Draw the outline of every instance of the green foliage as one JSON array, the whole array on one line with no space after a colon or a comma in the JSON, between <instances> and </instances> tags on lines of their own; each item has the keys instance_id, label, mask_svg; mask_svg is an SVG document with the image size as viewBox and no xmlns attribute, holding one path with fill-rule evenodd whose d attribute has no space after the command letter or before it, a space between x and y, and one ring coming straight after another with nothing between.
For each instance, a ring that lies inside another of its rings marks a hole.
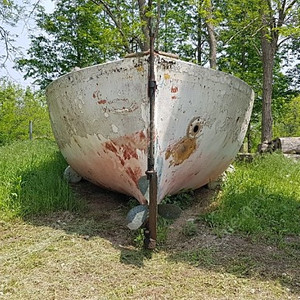
<instances>
[{"instance_id":1,"label":"green foliage","mask_svg":"<svg viewBox=\"0 0 300 300\"><path fill-rule=\"evenodd\" d=\"M141 23L138 16L136 8L133 7L131 1L123 1L116 3L110 1L106 1L106 6L96 4L92 1L82 0L70 0L66 1L58 1L55 9L53 13L47 14L42 7L39 7L36 19L37 25L40 30L39 34L31 36L31 46L27 53L29 57L18 60L18 68L25 72L25 78L34 78L39 85L44 88L54 79L70 71L76 66L81 68L111 60L121 57L128 52L138 50L140 40L142 35L141 30Z\"/></svg>"},{"instance_id":2,"label":"green foliage","mask_svg":"<svg viewBox=\"0 0 300 300\"><path fill-rule=\"evenodd\" d=\"M67 1L58 1L54 13L47 14L42 7L38 8L36 20L40 33L31 36L31 44L27 57L18 60L18 68L25 72L25 78L34 78L36 83L43 88L54 79L76 67L84 67L121 57L127 52L134 52L144 50L146 37L144 32L147 28L147 23L145 19L149 13L140 11L136 2L128 1L103 1L69 0ZM208 46L204 22L201 17L204 12L204 6L200 9L198 4L193 3L189 0L180 1L161 0L159 31L156 40L156 48L168 52L172 52L180 55L182 59L205 64L208 60Z\"/></svg>"},{"instance_id":3,"label":"green foliage","mask_svg":"<svg viewBox=\"0 0 300 300\"><path fill-rule=\"evenodd\" d=\"M219 200L219 205L216 210L203 217L212 226L216 228L221 232L240 232L262 236L274 239L280 238L281 236L300 233L300 175L300 164L286 158L279 154L274 154L256 158L251 164L243 163L237 164L235 173L229 175L228 179L225 184L223 192Z\"/></svg>"},{"instance_id":4,"label":"green foliage","mask_svg":"<svg viewBox=\"0 0 300 300\"><path fill-rule=\"evenodd\" d=\"M59 210L73 210L79 208L79 203L75 201L67 182L63 180L62 176L66 163L62 156L58 151L54 142L45 140L37 140L35 141L25 141L12 143L12 144L0 147L0 217L6 217L11 218L18 217L22 217L34 214L41 214Z\"/></svg>"},{"instance_id":5,"label":"green foliage","mask_svg":"<svg viewBox=\"0 0 300 300\"><path fill-rule=\"evenodd\" d=\"M172 204L176 205L182 209L186 209L191 206L191 205L195 198L194 197L194 191L192 190L183 190L179 193L174 195L169 196L171 195L166 196L162 201L163 204Z\"/></svg>"},{"instance_id":6,"label":"green foliage","mask_svg":"<svg viewBox=\"0 0 300 300\"><path fill-rule=\"evenodd\" d=\"M167 236L169 225L173 224L172 223L172 220L167 220L160 216L158 216L157 223L157 245L160 246L164 244L167 238ZM144 247L144 237L145 239L144 232L144 228L140 228L137 230L132 232L133 236L133 241L135 245L135 246L140 248Z\"/></svg>"},{"instance_id":7,"label":"green foliage","mask_svg":"<svg viewBox=\"0 0 300 300\"><path fill-rule=\"evenodd\" d=\"M36 83L44 87L54 79L76 67L84 67L102 62L113 57L113 53L120 51L120 39L116 29L113 29L107 22L100 6L95 4L90 1L78 0L70 0L66 1L59 1L54 12L49 14L45 13L43 8L39 7L36 22L41 31L40 34L31 36L31 46L28 51L29 59L20 59L17 66L22 70L26 72L25 78L31 77L36 79Z\"/></svg>"},{"instance_id":8,"label":"green foliage","mask_svg":"<svg viewBox=\"0 0 300 300\"><path fill-rule=\"evenodd\" d=\"M52 137L52 133L45 98L41 93L34 93L28 88L25 90L19 86L5 80L1 80L0 83L0 145L17 139L22 140L29 138L29 122L33 121L33 135L35 138L44 137Z\"/></svg>"},{"instance_id":9,"label":"green foliage","mask_svg":"<svg viewBox=\"0 0 300 300\"><path fill-rule=\"evenodd\" d=\"M183 225L182 231L183 235L184 235L188 237L194 236L197 232L197 227L195 223L193 222L195 221L188 220L184 226Z\"/></svg>"},{"instance_id":10,"label":"green foliage","mask_svg":"<svg viewBox=\"0 0 300 300\"><path fill-rule=\"evenodd\" d=\"M285 104L282 110L283 112L281 117L275 125L274 132L276 136L300 136L300 96L296 97L291 101Z\"/></svg>"},{"instance_id":11,"label":"green foliage","mask_svg":"<svg viewBox=\"0 0 300 300\"><path fill-rule=\"evenodd\" d=\"M274 56L272 113L275 125L275 134L285 131L282 120L287 104L295 94L294 90L299 84L299 64L294 63L295 59L289 59L290 52L295 57L299 56L299 4L295 1L292 8L287 10L288 3L280 1L270 1L270 8L267 2L238 0L195 1L197 0L172 1L168 0L154 1L154 6L160 5L160 9L149 12L145 1L146 9L139 9L138 1L106 1L69 0L67 1L58 1L54 13L47 14L40 6L36 18L39 33L31 36L31 46L28 52L28 57L18 60L18 67L26 73L26 78L31 77L43 88L55 78L70 71L76 66L83 67L122 57L127 52L133 52L145 50L147 35L147 17L160 12L159 27L155 47L166 52L172 52L179 55L181 59L204 65L209 61L209 48L207 26L207 22L213 24L218 46L218 69L232 74L247 82L254 89L256 97L251 121L252 125L250 140L255 149L260 140L263 93L263 63L261 39L263 31L270 41L278 35L288 37L289 41L284 48L277 46ZM276 24L280 10L287 16L283 19L284 24ZM273 16L274 24L268 19L267 25L262 22L262 15ZM283 73L283 66L289 69L289 74ZM285 39L279 39L278 45L282 46Z\"/></svg>"}]
</instances>

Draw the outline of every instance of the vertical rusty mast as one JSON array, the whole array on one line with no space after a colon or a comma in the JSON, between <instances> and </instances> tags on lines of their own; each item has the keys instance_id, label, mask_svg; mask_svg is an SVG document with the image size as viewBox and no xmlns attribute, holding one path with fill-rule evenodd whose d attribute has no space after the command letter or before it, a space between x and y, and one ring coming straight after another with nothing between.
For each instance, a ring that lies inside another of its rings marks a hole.
<instances>
[{"instance_id":1,"label":"vertical rusty mast","mask_svg":"<svg viewBox=\"0 0 300 300\"><path fill-rule=\"evenodd\" d=\"M155 134L155 122L154 118L155 112L155 100L156 84L154 66L154 62L155 58L154 54L154 50L155 30L154 31L152 12L149 21L150 48L149 65L149 77L148 90L150 110L150 128L149 133L150 141L148 155L148 164L146 173L149 181L149 216L148 225L145 232L145 247L149 249L153 249L156 247L157 229L157 173L154 168L155 162L154 156L155 148L154 150ZM149 0L148 3L149 10L152 10L152 0Z\"/></svg>"}]
</instances>

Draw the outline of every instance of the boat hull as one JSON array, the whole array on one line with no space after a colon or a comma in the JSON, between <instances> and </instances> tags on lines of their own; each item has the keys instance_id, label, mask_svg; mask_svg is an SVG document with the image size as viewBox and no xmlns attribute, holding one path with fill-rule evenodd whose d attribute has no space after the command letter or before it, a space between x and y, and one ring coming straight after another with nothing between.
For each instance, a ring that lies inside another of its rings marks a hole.
<instances>
[{"instance_id":1,"label":"boat hull","mask_svg":"<svg viewBox=\"0 0 300 300\"><path fill-rule=\"evenodd\" d=\"M147 56L126 58L122 60L79 70L63 76L50 84L47 90L47 98L53 131L60 149L70 166L80 175L90 181L103 187L133 196L142 204L147 203L147 191L148 183L146 176L149 140L148 60ZM156 88L154 150L155 166L158 176L158 203L168 194L174 194L183 189L195 189L217 178L229 165L240 148L246 133L252 109L254 94L250 87L241 80L224 73L204 68L166 56L156 55L155 62Z\"/></svg>"}]
</instances>

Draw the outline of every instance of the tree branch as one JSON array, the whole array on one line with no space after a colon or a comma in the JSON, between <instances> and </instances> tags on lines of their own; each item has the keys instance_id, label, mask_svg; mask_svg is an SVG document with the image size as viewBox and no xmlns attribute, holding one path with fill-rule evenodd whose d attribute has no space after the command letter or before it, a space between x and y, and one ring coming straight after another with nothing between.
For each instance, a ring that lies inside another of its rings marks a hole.
<instances>
[{"instance_id":1,"label":"tree branch","mask_svg":"<svg viewBox=\"0 0 300 300\"><path fill-rule=\"evenodd\" d=\"M294 5L294 4L298 2L298 0L293 0L287 7L285 11L287 13Z\"/></svg>"},{"instance_id":2,"label":"tree branch","mask_svg":"<svg viewBox=\"0 0 300 300\"><path fill-rule=\"evenodd\" d=\"M278 43L277 48L281 47L282 43L283 44L288 40L292 38L292 36L289 36L287 37Z\"/></svg>"},{"instance_id":3,"label":"tree branch","mask_svg":"<svg viewBox=\"0 0 300 300\"><path fill-rule=\"evenodd\" d=\"M124 45L125 48L128 53L130 52L130 48L129 43L127 37L122 28L122 24L115 16L111 9L105 1L101 0L92 0L90 1L97 5L102 5L107 14L108 14L118 29L122 37Z\"/></svg>"},{"instance_id":4,"label":"tree branch","mask_svg":"<svg viewBox=\"0 0 300 300\"><path fill-rule=\"evenodd\" d=\"M5 65L5 64L9 58L9 53L11 48L12 49L13 47L9 41L8 35L9 36L7 31L1 26L0 27L0 40L3 40L4 42L5 47L4 53L5 51L5 55L1 56L0 57L1 61L3 56L3 62L0 62L0 67Z\"/></svg>"},{"instance_id":5,"label":"tree branch","mask_svg":"<svg viewBox=\"0 0 300 300\"><path fill-rule=\"evenodd\" d=\"M228 39L224 44L225 45L226 45L230 42L237 36L241 33L247 28L256 20L258 19L256 18L254 19L240 30L240 31L237 32Z\"/></svg>"}]
</instances>

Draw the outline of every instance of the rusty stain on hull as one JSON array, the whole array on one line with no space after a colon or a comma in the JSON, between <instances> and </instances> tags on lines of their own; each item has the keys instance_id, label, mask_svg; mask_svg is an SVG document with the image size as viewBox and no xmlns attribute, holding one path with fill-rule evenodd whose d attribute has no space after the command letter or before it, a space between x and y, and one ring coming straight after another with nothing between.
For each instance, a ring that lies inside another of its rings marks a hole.
<instances>
[{"instance_id":1,"label":"rusty stain on hull","mask_svg":"<svg viewBox=\"0 0 300 300\"><path fill-rule=\"evenodd\" d=\"M178 87L176 86L172 86L171 89L171 93L177 93L178 91Z\"/></svg>"},{"instance_id":2,"label":"rusty stain on hull","mask_svg":"<svg viewBox=\"0 0 300 300\"><path fill-rule=\"evenodd\" d=\"M97 103L99 104L103 104L107 103L107 100L98 100Z\"/></svg>"},{"instance_id":3,"label":"rusty stain on hull","mask_svg":"<svg viewBox=\"0 0 300 300\"><path fill-rule=\"evenodd\" d=\"M139 66L137 66L136 69L138 72L143 72L144 71L144 67L141 65Z\"/></svg>"},{"instance_id":4,"label":"rusty stain on hull","mask_svg":"<svg viewBox=\"0 0 300 300\"><path fill-rule=\"evenodd\" d=\"M166 150L165 159L168 160L171 156L172 160L170 162L170 166L176 166L181 164L187 159L191 156L191 155L196 149L196 139L194 138L185 137L175 144L171 146Z\"/></svg>"}]
</instances>

